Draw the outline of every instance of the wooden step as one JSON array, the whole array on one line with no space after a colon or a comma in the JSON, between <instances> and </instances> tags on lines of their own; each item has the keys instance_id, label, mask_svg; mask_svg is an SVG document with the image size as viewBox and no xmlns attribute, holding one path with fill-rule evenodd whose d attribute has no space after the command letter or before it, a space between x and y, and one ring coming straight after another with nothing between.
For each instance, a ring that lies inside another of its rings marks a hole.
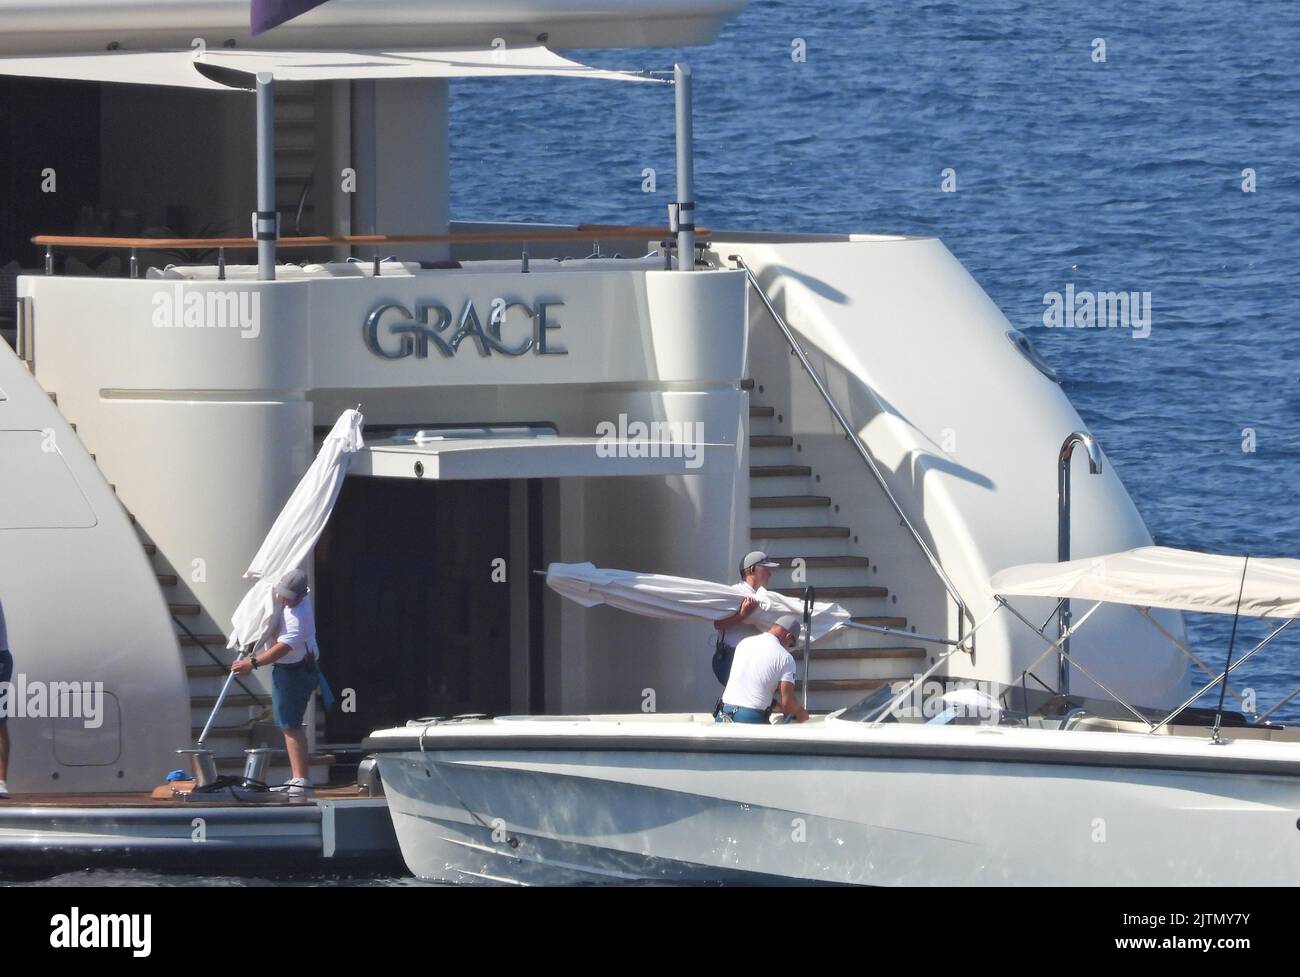
<instances>
[{"instance_id":1,"label":"wooden step","mask_svg":"<svg viewBox=\"0 0 1300 977\"><path fill-rule=\"evenodd\" d=\"M243 692L228 694L223 704L223 708L229 707L250 708L269 708L271 704L271 699L269 694L258 699ZM216 705L217 696L203 696L190 696L191 706L210 710ZM818 658L815 653L814 659Z\"/></svg>"},{"instance_id":2,"label":"wooden step","mask_svg":"<svg viewBox=\"0 0 1300 977\"><path fill-rule=\"evenodd\" d=\"M145 554L151 557L156 556L158 551L156 544L149 542L142 542L141 544Z\"/></svg>"},{"instance_id":3,"label":"wooden step","mask_svg":"<svg viewBox=\"0 0 1300 977\"><path fill-rule=\"evenodd\" d=\"M781 477L800 477L811 476L812 472L811 467L795 465L775 465L771 466L750 466L750 478Z\"/></svg>"},{"instance_id":4,"label":"wooden step","mask_svg":"<svg viewBox=\"0 0 1300 977\"><path fill-rule=\"evenodd\" d=\"M794 440L792 436L784 435L751 435L749 441L751 448L765 448L790 447L794 445Z\"/></svg>"},{"instance_id":5,"label":"wooden step","mask_svg":"<svg viewBox=\"0 0 1300 977\"><path fill-rule=\"evenodd\" d=\"M47 393L51 401L57 406L58 401L58 397L57 393L51 391Z\"/></svg>"},{"instance_id":6,"label":"wooden step","mask_svg":"<svg viewBox=\"0 0 1300 977\"><path fill-rule=\"evenodd\" d=\"M877 627L881 627L899 630L906 628L908 620L904 617L888 616L863 616L852 618L853 623Z\"/></svg>"},{"instance_id":7,"label":"wooden step","mask_svg":"<svg viewBox=\"0 0 1300 977\"><path fill-rule=\"evenodd\" d=\"M156 578L160 586L165 587L175 587L178 583L178 578L176 574L166 573L158 573Z\"/></svg>"},{"instance_id":8,"label":"wooden step","mask_svg":"<svg viewBox=\"0 0 1300 977\"><path fill-rule=\"evenodd\" d=\"M192 639L190 635L182 633L177 636L179 644L184 647L195 647L201 644L216 652L224 650L226 645L227 638L219 634L195 635Z\"/></svg>"},{"instance_id":9,"label":"wooden step","mask_svg":"<svg viewBox=\"0 0 1300 977\"><path fill-rule=\"evenodd\" d=\"M751 404L749 407L749 417L770 418L775 416L775 409L770 406L764 406Z\"/></svg>"},{"instance_id":10,"label":"wooden step","mask_svg":"<svg viewBox=\"0 0 1300 977\"><path fill-rule=\"evenodd\" d=\"M807 495L790 495L786 496L762 496L750 498L750 509L801 508L825 508L830 506L832 501L830 497Z\"/></svg>"},{"instance_id":11,"label":"wooden step","mask_svg":"<svg viewBox=\"0 0 1300 977\"><path fill-rule=\"evenodd\" d=\"M769 558L784 567L792 566L795 559L802 559L807 568L825 568L870 567L869 558L857 556L811 556L805 557L773 556Z\"/></svg>"},{"instance_id":12,"label":"wooden step","mask_svg":"<svg viewBox=\"0 0 1300 977\"><path fill-rule=\"evenodd\" d=\"M186 603L168 604L169 610L173 615L180 616L196 616L200 614L201 608L199 604Z\"/></svg>"},{"instance_id":13,"label":"wooden step","mask_svg":"<svg viewBox=\"0 0 1300 977\"><path fill-rule=\"evenodd\" d=\"M750 533L751 539L818 538L845 538L851 535L848 527L828 526L808 526L806 527L752 527Z\"/></svg>"},{"instance_id":14,"label":"wooden step","mask_svg":"<svg viewBox=\"0 0 1300 977\"><path fill-rule=\"evenodd\" d=\"M838 600L858 598L883 598L888 596L889 592L887 588L875 586L842 586L838 587L815 587L814 599L818 601L829 600ZM787 589L783 589L778 592L798 601L803 599L803 591L793 592Z\"/></svg>"},{"instance_id":15,"label":"wooden step","mask_svg":"<svg viewBox=\"0 0 1300 977\"><path fill-rule=\"evenodd\" d=\"M907 659L924 659L928 653L923 648L903 647L891 648L843 648L813 649L812 658L815 666L817 662L842 661L865 661ZM796 661L802 661L804 648L800 647L791 653Z\"/></svg>"},{"instance_id":16,"label":"wooden step","mask_svg":"<svg viewBox=\"0 0 1300 977\"><path fill-rule=\"evenodd\" d=\"M899 678L864 679L809 679L808 684L809 694L821 692L841 692L848 691L867 692L895 682L904 681L912 681L912 675ZM802 690L802 680L797 685L798 689Z\"/></svg>"},{"instance_id":17,"label":"wooden step","mask_svg":"<svg viewBox=\"0 0 1300 977\"><path fill-rule=\"evenodd\" d=\"M213 664L208 664L206 665L192 665L186 667L187 678L191 679L206 678L222 678L230 673L229 667Z\"/></svg>"}]
</instances>

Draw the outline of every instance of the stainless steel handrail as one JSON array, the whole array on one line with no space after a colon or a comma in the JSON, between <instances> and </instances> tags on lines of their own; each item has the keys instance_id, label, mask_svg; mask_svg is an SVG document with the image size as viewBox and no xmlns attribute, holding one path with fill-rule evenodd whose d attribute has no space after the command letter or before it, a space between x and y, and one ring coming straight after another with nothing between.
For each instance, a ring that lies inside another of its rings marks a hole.
<instances>
[{"instance_id":1,"label":"stainless steel handrail","mask_svg":"<svg viewBox=\"0 0 1300 977\"><path fill-rule=\"evenodd\" d=\"M793 332L775 308L753 272L740 255L730 255L729 259L744 271L750 284L781 331L834 417L869 469L900 519L924 554L958 609L958 643L964 638L966 622L971 613L953 583L930 548L907 515L890 489L871 454L834 401ZM974 642L969 650L974 653Z\"/></svg>"}]
</instances>

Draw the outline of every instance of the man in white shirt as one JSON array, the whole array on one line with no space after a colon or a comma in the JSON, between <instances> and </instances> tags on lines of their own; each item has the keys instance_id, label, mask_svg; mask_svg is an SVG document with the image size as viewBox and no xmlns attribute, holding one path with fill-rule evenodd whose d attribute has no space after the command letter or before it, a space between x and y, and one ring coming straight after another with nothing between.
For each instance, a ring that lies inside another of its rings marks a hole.
<instances>
[{"instance_id":1,"label":"man in white shirt","mask_svg":"<svg viewBox=\"0 0 1300 977\"><path fill-rule=\"evenodd\" d=\"M319 652L316 642L314 611L306 574L299 569L284 575L272 590L281 608L281 626L275 643L265 651L237 661L232 666L232 672L243 677L265 665L274 664L272 679L272 700L274 717L284 736L292 774L287 786L289 794L302 794L311 787L309 780L310 760L303 718L314 691L320 686L325 696L326 708L330 707L331 696L318 668Z\"/></svg>"},{"instance_id":2,"label":"man in white shirt","mask_svg":"<svg viewBox=\"0 0 1300 977\"><path fill-rule=\"evenodd\" d=\"M0 604L0 684L11 682L13 672L13 659L8 645L7 632L2 604ZM0 799L7 798L9 794L6 782L10 745L7 726L7 715L0 713ZM12 692L4 698L6 702L12 702Z\"/></svg>"},{"instance_id":3,"label":"man in white shirt","mask_svg":"<svg viewBox=\"0 0 1300 977\"><path fill-rule=\"evenodd\" d=\"M760 633L756 627L748 623L748 619L759 609L759 602L752 596L745 596L736 612L712 623L718 634L715 643L715 651L712 661L712 668L720 683L726 686L735 649L741 640ZM777 562L770 560L763 551L752 551L746 555L740 564L741 582L751 595L755 594L770 582L771 570L780 566Z\"/></svg>"},{"instance_id":4,"label":"man in white shirt","mask_svg":"<svg viewBox=\"0 0 1300 977\"><path fill-rule=\"evenodd\" d=\"M737 646L730 674L716 717L719 722L767 723L774 697L778 698L780 711L799 722L806 722L810 716L795 700L795 684L796 664L790 651L796 647L801 629L800 621L796 615L783 615L767 632L743 639Z\"/></svg>"}]
</instances>

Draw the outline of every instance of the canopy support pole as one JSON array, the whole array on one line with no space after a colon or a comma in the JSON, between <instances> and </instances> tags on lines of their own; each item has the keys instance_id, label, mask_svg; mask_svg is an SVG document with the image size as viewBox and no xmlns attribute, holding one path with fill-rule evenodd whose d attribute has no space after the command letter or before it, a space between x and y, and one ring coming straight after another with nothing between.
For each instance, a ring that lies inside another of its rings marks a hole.
<instances>
[{"instance_id":1,"label":"canopy support pole","mask_svg":"<svg viewBox=\"0 0 1300 977\"><path fill-rule=\"evenodd\" d=\"M1215 676L1214 672L1183 642L1161 625L1151 614L1150 609L1131 605L1134 611L1144 618L1148 623L1204 672L1208 676ZM1245 708L1245 702L1242 696L1232 687L1228 685L1228 692Z\"/></svg>"},{"instance_id":2,"label":"canopy support pole","mask_svg":"<svg viewBox=\"0 0 1300 977\"><path fill-rule=\"evenodd\" d=\"M276 202L274 79L268 71L256 75L256 117L257 209L253 216L253 235L257 242L258 258L258 279L262 281L275 281L276 245L279 235L279 218Z\"/></svg>"},{"instance_id":3,"label":"canopy support pole","mask_svg":"<svg viewBox=\"0 0 1300 977\"><path fill-rule=\"evenodd\" d=\"M1211 689L1222 679L1243 664L1270 643L1293 623L1295 619L1288 619L1261 641L1247 653L1235 662L1222 674L1215 676L1213 680L1201 688L1149 731L1153 733L1169 723L1191 705L1202 695Z\"/></svg>"},{"instance_id":4,"label":"canopy support pole","mask_svg":"<svg viewBox=\"0 0 1300 977\"><path fill-rule=\"evenodd\" d=\"M692 106L692 72L688 64L678 63L674 66L676 161L676 201L672 215L677 235L679 271L695 271L695 214L693 164L694 160Z\"/></svg>"},{"instance_id":5,"label":"canopy support pole","mask_svg":"<svg viewBox=\"0 0 1300 977\"><path fill-rule=\"evenodd\" d=\"M1100 474L1102 470L1102 460L1099 448L1090 434L1076 431L1070 434L1063 443L1058 456L1058 562L1068 562L1070 558L1070 497L1071 459L1076 445L1084 445L1089 457L1089 469L1092 474ZM1058 634L1061 638L1058 662L1058 687L1063 695L1069 694L1069 628L1071 617L1070 602L1068 598L1062 601L1058 615Z\"/></svg>"}]
</instances>

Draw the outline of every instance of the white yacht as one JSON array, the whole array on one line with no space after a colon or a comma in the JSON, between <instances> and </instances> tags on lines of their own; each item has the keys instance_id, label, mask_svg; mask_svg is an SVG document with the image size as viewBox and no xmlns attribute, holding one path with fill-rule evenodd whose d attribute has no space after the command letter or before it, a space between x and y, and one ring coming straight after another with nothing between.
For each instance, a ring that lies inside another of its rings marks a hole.
<instances>
[{"instance_id":1,"label":"white yacht","mask_svg":"<svg viewBox=\"0 0 1300 977\"><path fill-rule=\"evenodd\" d=\"M59 192L20 202L0 244L14 301L0 312L0 430L0 598L23 681L102 683L106 707L99 727L57 716L14 722L10 790L73 795L152 788L196 737L228 669L231 616L249 586L240 576L339 412L362 404L366 434L311 566L324 668L344 706L309 725L319 778L381 744L399 755L475 741L484 767L513 736L576 737L584 754L632 735L646 771L708 776L680 740L805 745L864 736L893 738L904 756L918 731L853 723L845 713L801 729L715 730L703 719L716 698L707 626L567 606L537 575L553 562L585 562L729 582L742 553L761 547L780 563L772 588L839 602L854 620L804 657L808 707L832 714L913 675L1013 688L1042 655L1042 636L1005 613L990 579L1005 567L1133 550L1152 541L1130 498L1046 364L939 240L911 236L718 229L693 174L692 74L687 64L647 63L641 49L623 70L587 68L561 50L709 44L745 0L486 1L465 9L405 0L333 0L253 37L246 2L0 0L0 94L20 115L58 112L62 123L5 175L36 173ZM622 225L520 224L450 213L449 104L457 78L497 79L502 113L522 76L559 86L638 85L662 92L660 125L676 129L675 175ZM1191 667L1178 610L1101 608L1036 679L1058 692L1172 710L1185 699ZM830 870L831 828L796 864L737 866L746 874L835 881L932 880L901 851ZM263 672L223 699L212 738L225 765L274 740ZM662 863L728 866L656 833L649 848L609 846L632 876ZM690 833L694 788L666 779L680 808L638 807L636 788L610 798L624 811ZM926 730L952 744L1037 744L1042 730ZM726 786L742 809L784 754L742 752L746 783ZM1016 604L1027 617L1071 626L1067 604L1037 596ZM540 717L408 727L411 717L469 713ZM492 799L454 839L466 851L497 844L476 820L497 809ZM889 830L943 835L942 824L901 810ZM477 854L455 873L530 879ZM445 802L401 787L403 773L387 759L387 781L412 804ZM750 827L788 835L789 804ZM986 882L966 848L951 878ZM838 822L857 794L845 790L822 813ZM531 836L567 865L566 841ZM437 764L419 776L462 788ZM937 816L936 795L906 801ZM506 846L522 829L504 812ZM412 867L435 876L440 853ZM516 797L519 771L496 782ZM559 799L538 814L567 817Z\"/></svg>"}]
</instances>

